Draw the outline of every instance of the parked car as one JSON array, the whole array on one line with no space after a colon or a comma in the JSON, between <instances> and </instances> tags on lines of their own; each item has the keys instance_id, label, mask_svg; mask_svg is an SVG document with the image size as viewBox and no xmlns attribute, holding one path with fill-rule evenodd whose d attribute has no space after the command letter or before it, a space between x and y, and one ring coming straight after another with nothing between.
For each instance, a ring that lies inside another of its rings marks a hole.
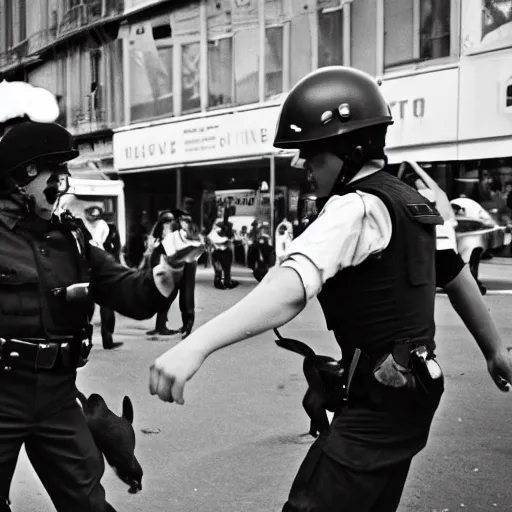
<instances>
[{"instance_id":1,"label":"parked car","mask_svg":"<svg viewBox=\"0 0 512 512\"><path fill-rule=\"evenodd\" d=\"M459 198L449 201L447 195L441 188L416 162L408 161L401 164L397 177L415 188L427 198L435 203L445 222L443 226L437 226L437 249L453 248L458 252L465 263L469 264L470 271L477 281L483 293L483 288L478 280L479 265L484 253L494 252L510 244L512 237L509 227L500 226L486 210L479 203L467 198Z\"/></svg>"},{"instance_id":2,"label":"parked car","mask_svg":"<svg viewBox=\"0 0 512 512\"><path fill-rule=\"evenodd\" d=\"M477 202L468 198L458 198L451 201L451 204L455 212L458 225L456 229L458 251L464 261L469 263L473 275L478 276L478 267L484 253L488 252L492 253L510 244L512 236L509 227L500 226L487 210L486 210Z\"/></svg>"}]
</instances>

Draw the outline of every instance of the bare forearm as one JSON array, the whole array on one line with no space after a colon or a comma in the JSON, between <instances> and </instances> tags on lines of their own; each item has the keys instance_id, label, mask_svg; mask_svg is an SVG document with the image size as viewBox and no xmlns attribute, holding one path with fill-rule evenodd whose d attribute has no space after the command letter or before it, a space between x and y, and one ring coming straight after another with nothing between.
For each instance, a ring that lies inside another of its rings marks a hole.
<instances>
[{"instance_id":1,"label":"bare forearm","mask_svg":"<svg viewBox=\"0 0 512 512\"><path fill-rule=\"evenodd\" d=\"M299 276L294 270L287 268L274 268L256 288L239 302L229 309L201 327L184 342L192 344L206 356L221 348L257 335L261 333L287 323L302 311L306 304L302 282Z\"/></svg>"},{"instance_id":2,"label":"bare forearm","mask_svg":"<svg viewBox=\"0 0 512 512\"><path fill-rule=\"evenodd\" d=\"M447 285L445 289L454 308L466 326L473 336L484 356L488 358L498 351L502 346L501 338L486 304L474 279L466 265L456 278Z\"/></svg>"}]
</instances>

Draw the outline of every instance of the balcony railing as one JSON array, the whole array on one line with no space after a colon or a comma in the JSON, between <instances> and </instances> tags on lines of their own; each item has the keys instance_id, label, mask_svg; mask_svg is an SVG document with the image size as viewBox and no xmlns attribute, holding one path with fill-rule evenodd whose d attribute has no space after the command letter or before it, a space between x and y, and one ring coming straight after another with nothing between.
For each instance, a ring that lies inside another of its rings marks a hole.
<instances>
[{"instance_id":1,"label":"balcony railing","mask_svg":"<svg viewBox=\"0 0 512 512\"><path fill-rule=\"evenodd\" d=\"M55 19L53 26L47 29L41 30L31 35L26 39L4 52L0 53L0 70L12 66L20 65L24 59L31 56L61 38L73 32L78 31L97 21L104 20L120 15L124 12L125 0L85 0L85 2L72 8L65 13L60 23L57 24Z\"/></svg>"},{"instance_id":2,"label":"balcony railing","mask_svg":"<svg viewBox=\"0 0 512 512\"><path fill-rule=\"evenodd\" d=\"M25 40L17 44L5 52L0 54L0 68L2 68L19 63L23 58L27 56L28 52L28 39Z\"/></svg>"},{"instance_id":3,"label":"balcony railing","mask_svg":"<svg viewBox=\"0 0 512 512\"><path fill-rule=\"evenodd\" d=\"M112 17L123 13L124 9L124 0L91 0L72 8L65 13L61 22L58 27L58 37L80 29L99 20Z\"/></svg>"},{"instance_id":4,"label":"balcony railing","mask_svg":"<svg viewBox=\"0 0 512 512\"><path fill-rule=\"evenodd\" d=\"M41 30L31 35L28 39L28 55L33 54L52 43L56 37L56 26L48 29Z\"/></svg>"}]
</instances>

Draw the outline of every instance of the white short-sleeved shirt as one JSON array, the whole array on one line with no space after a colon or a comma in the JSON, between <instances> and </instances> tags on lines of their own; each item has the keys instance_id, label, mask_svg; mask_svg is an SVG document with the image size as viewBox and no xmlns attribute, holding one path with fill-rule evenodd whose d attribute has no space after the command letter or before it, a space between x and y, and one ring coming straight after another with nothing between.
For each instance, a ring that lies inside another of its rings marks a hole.
<instances>
[{"instance_id":1,"label":"white short-sleeved shirt","mask_svg":"<svg viewBox=\"0 0 512 512\"><path fill-rule=\"evenodd\" d=\"M333 196L327 203L313 224L291 243L281 266L292 268L300 275L308 301L321 291L325 282L343 268L359 265L371 255L382 251L388 246L392 233L392 221L388 210L381 199L371 194L358 191L341 196ZM382 160L368 162L353 179L351 183L381 170L384 165Z\"/></svg>"}]
</instances>

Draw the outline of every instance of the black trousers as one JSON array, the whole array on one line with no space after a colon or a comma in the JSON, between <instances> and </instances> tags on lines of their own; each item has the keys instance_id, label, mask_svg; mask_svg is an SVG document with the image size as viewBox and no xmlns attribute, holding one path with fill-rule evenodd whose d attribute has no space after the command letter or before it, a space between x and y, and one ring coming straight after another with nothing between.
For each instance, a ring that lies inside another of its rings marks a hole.
<instances>
[{"instance_id":1,"label":"black trousers","mask_svg":"<svg viewBox=\"0 0 512 512\"><path fill-rule=\"evenodd\" d=\"M155 330L161 331L166 329L168 314L171 306L179 292L179 305L184 326L191 321L194 322L195 310L195 291L197 267L197 262L191 262L184 265L183 275L179 287L175 288L171 294L168 301L162 309L157 313L156 318Z\"/></svg>"},{"instance_id":2,"label":"black trousers","mask_svg":"<svg viewBox=\"0 0 512 512\"><path fill-rule=\"evenodd\" d=\"M115 328L116 319L114 310L101 306L100 309L101 329L102 343L104 348L112 346L113 342L113 335Z\"/></svg>"},{"instance_id":3,"label":"black trousers","mask_svg":"<svg viewBox=\"0 0 512 512\"><path fill-rule=\"evenodd\" d=\"M398 507L409 470L412 458L395 465L374 471L355 471L340 464L326 454L323 449L326 436L320 436L313 444L300 467L292 486L288 500L284 506L281 512L395 512Z\"/></svg>"},{"instance_id":4,"label":"black trousers","mask_svg":"<svg viewBox=\"0 0 512 512\"><path fill-rule=\"evenodd\" d=\"M214 250L212 253L212 262L214 270L214 281L221 281L224 276L224 283L231 283L231 269L233 261L233 253L230 248L226 250Z\"/></svg>"},{"instance_id":5,"label":"black trousers","mask_svg":"<svg viewBox=\"0 0 512 512\"><path fill-rule=\"evenodd\" d=\"M84 415L76 400L76 371L36 371L14 369L9 372L0 369L0 503L5 501L8 496L20 449L24 442L27 455L35 471L48 493L58 512L116 512L106 501L104 487L99 483L104 471L104 461L94 442L86 423ZM15 505L17 510L23 509L23 503ZM10 509L4 505L4 510Z\"/></svg>"}]
</instances>

